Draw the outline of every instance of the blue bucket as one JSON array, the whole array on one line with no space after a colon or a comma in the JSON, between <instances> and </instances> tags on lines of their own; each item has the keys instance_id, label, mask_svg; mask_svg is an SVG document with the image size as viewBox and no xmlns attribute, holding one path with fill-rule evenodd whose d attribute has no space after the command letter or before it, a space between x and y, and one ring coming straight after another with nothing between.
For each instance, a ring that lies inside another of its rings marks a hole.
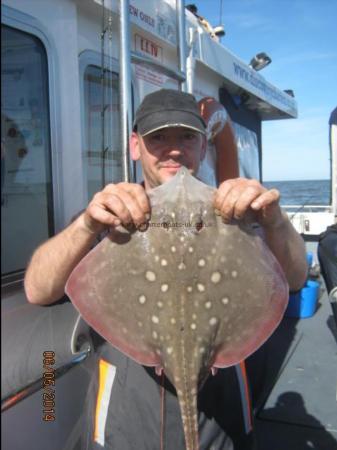
<instances>
[{"instance_id":1,"label":"blue bucket","mask_svg":"<svg viewBox=\"0 0 337 450\"><path fill-rule=\"evenodd\" d=\"M308 280L303 288L298 292L289 296L289 301L288 306L285 313L285 316L290 317L307 318L312 316L315 312L317 307L317 303L319 294L319 283L316 281Z\"/></svg>"}]
</instances>

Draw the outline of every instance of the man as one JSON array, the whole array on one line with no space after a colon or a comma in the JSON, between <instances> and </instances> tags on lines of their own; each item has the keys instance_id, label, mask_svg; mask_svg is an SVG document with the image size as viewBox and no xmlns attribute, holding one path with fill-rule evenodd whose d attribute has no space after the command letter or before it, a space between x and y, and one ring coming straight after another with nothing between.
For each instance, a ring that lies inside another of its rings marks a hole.
<instances>
[{"instance_id":1,"label":"man","mask_svg":"<svg viewBox=\"0 0 337 450\"><path fill-rule=\"evenodd\" d=\"M147 191L169 180L183 164L193 174L197 173L199 165L206 152L205 124L199 113L197 103L192 95L171 90L161 90L146 96L137 111L130 143L131 156L133 160L140 160L144 177L144 186L130 183L111 184L95 195L84 212L63 231L39 247L34 254L26 273L25 284L26 293L29 301L36 304L50 304L64 295L64 288L71 271L95 243L96 238L107 228L132 224L139 228L150 219L151 213ZM96 449L102 448L123 450L133 449L159 449L161 441L165 440L165 450L176 450L185 448L178 402L173 389L166 380L161 382L152 369L145 368L135 363L110 346L105 345L101 351L99 369L101 377L92 382L100 393L97 400L92 396L88 410L96 409L95 422L88 430L88 439ZM275 190L267 190L258 181L239 178L222 183L215 196L214 207L227 223L234 219L243 219L254 214L254 218L262 227L266 242L282 266L292 290L300 289L305 281L307 270L304 243L279 207L279 193ZM236 415L244 416L238 405L240 401L233 393L239 390L229 388L237 382L234 371L223 370L216 376L208 379L198 399L200 443L202 449L232 449L230 435L239 449L251 448L250 427L237 426ZM107 388L106 375L110 371L112 380ZM104 392L109 403L101 401ZM160 409L165 412L161 418Z\"/></svg>"},{"instance_id":2,"label":"man","mask_svg":"<svg viewBox=\"0 0 337 450\"><path fill-rule=\"evenodd\" d=\"M322 274L326 287L328 293L336 324L337 324L337 222L330 226L320 235L317 253Z\"/></svg>"},{"instance_id":3,"label":"man","mask_svg":"<svg viewBox=\"0 0 337 450\"><path fill-rule=\"evenodd\" d=\"M325 232L321 234L319 238L318 253L318 258L319 260L323 278L329 295L333 288L337 287L337 223L327 227Z\"/></svg>"}]
</instances>

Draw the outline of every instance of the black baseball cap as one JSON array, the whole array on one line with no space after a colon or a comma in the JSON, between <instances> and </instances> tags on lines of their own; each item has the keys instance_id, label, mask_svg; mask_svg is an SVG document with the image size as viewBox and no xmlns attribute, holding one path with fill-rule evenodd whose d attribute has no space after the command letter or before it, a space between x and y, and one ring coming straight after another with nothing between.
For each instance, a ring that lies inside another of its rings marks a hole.
<instances>
[{"instance_id":1,"label":"black baseball cap","mask_svg":"<svg viewBox=\"0 0 337 450\"><path fill-rule=\"evenodd\" d=\"M133 126L133 131L137 131L141 136L145 136L153 132L164 128L173 127L185 127L199 132L205 134L206 125L200 114L198 104L194 96L191 94L171 89L161 89L145 96L137 111Z\"/></svg>"}]
</instances>

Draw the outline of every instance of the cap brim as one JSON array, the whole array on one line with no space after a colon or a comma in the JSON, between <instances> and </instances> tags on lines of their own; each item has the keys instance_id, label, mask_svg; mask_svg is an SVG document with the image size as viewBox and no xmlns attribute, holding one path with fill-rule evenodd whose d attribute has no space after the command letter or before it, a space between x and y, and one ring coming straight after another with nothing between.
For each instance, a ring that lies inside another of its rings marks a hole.
<instances>
[{"instance_id":1,"label":"cap brim","mask_svg":"<svg viewBox=\"0 0 337 450\"><path fill-rule=\"evenodd\" d=\"M169 128L180 127L187 128L200 133L206 135L206 134L205 130L200 130L200 129L187 124L181 123L169 123L171 124L166 124L150 130L144 133L140 133L142 137L144 137L154 132L162 129Z\"/></svg>"},{"instance_id":2,"label":"cap brim","mask_svg":"<svg viewBox=\"0 0 337 450\"><path fill-rule=\"evenodd\" d=\"M150 114L138 122L137 127L137 131L141 136L145 136L158 130L167 128L176 127L182 127L190 129L201 133L206 134L205 124L202 118L189 112L179 111L166 111L158 112L154 114Z\"/></svg>"}]
</instances>

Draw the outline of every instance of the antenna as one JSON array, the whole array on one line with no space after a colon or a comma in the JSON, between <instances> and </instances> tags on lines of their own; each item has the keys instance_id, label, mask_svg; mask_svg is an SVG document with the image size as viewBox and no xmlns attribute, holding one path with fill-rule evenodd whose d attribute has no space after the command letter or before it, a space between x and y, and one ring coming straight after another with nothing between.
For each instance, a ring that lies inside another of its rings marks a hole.
<instances>
[{"instance_id":1,"label":"antenna","mask_svg":"<svg viewBox=\"0 0 337 450\"><path fill-rule=\"evenodd\" d=\"M220 0L220 4L219 19L219 26L213 27L214 33L219 39L225 35L225 30L223 24L222 18L223 14L223 0Z\"/></svg>"},{"instance_id":2,"label":"antenna","mask_svg":"<svg viewBox=\"0 0 337 450\"><path fill-rule=\"evenodd\" d=\"M103 190L105 183L105 160L107 149L105 142L105 122L106 102L105 98L106 90L105 86L106 82L106 77L105 56L105 36L106 32L105 17L105 1L103 0L102 3L102 14L101 37L101 93L102 97L101 98L101 158L102 162L101 171L101 186Z\"/></svg>"},{"instance_id":3,"label":"antenna","mask_svg":"<svg viewBox=\"0 0 337 450\"><path fill-rule=\"evenodd\" d=\"M109 57L111 53L112 39L112 15L111 8L108 14L108 18L106 18L106 0L102 0L102 12L101 35L101 165L101 187L104 188L106 183L106 166L109 149L109 140L107 135L107 131L112 131L106 128L106 118L108 113L109 107L112 103L112 98L108 99L111 71ZM111 5L111 0L110 1L110 7Z\"/></svg>"}]
</instances>

